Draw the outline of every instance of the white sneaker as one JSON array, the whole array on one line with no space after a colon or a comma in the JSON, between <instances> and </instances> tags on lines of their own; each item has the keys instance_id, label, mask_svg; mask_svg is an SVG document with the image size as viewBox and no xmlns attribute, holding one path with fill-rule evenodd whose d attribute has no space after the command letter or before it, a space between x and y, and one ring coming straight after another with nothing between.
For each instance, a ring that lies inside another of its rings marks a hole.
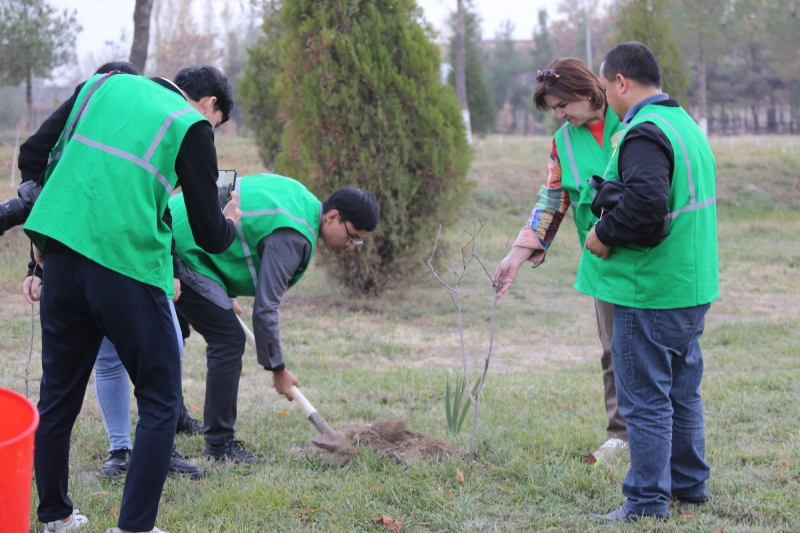
<instances>
[{"instance_id":1,"label":"white sneaker","mask_svg":"<svg viewBox=\"0 0 800 533\"><path fill-rule=\"evenodd\" d=\"M122 533L119 529L118 527L113 527L110 529L106 529L106 533ZM142 531L142 533L165 533L156 527L155 527L149 531Z\"/></svg>"},{"instance_id":2,"label":"white sneaker","mask_svg":"<svg viewBox=\"0 0 800 533\"><path fill-rule=\"evenodd\" d=\"M87 517L81 514L78 509L73 509L72 517L66 523L61 520L46 523L43 533L47 533L58 532L58 533L76 531L83 529L89 522Z\"/></svg>"},{"instance_id":3,"label":"white sneaker","mask_svg":"<svg viewBox=\"0 0 800 533\"><path fill-rule=\"evenodd\" d=\"M604 443L599 449L591 454L587 459L587 464L593 464L605 458L609 458L617 452L626 448L628 442L617 438L611 438Z\"/></svg>"}]
</instances>

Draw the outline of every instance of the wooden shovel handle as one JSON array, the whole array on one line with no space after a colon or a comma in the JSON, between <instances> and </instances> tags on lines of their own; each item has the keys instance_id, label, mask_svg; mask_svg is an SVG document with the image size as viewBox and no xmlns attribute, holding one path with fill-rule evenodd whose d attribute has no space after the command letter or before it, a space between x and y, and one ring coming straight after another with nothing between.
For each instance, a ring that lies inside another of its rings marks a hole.
<instances>
[{"instance_id":1,"label":"wooden shovel handle","mask_svg":"<svg viewBox=\"0 0 800 533\"><path fill-rule=\"evenodd\" d=\"M335 432L334 431L302 393L297 386L292 386L290 391L294 399L314 426L315 426L320 433L330 436L334 436Z\"/></svg>"}]
</instances>

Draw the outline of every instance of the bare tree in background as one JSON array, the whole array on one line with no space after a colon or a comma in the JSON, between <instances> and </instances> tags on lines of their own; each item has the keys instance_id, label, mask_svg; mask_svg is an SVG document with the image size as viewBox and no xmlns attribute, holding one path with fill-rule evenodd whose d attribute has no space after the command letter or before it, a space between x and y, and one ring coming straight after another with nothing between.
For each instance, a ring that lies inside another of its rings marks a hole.
<instances>
[{"instance_id":1,"label":"bare tree in background","mask_svg":"<svg viewBox=\"0 0 800 533\"><path fill-rule=\"evenodd\" d=\"M194 0L157 0L154 4L153 14L154 36L150 59L156 65L149 72L156 75L172 78L182 68L193 65L220 65L224 52L217 43L218 34L213 26L215 20L208 14L211 10L210 0L206 0L204 23L202 28L193 15Z\"/></svg>"},{"instance_id":2,"label":"bare tree in background","mask_svg":"<svg viewBox=\"0 0 800 533\"><path fill-rule=\"evenodd\" d=\"M142 72L144 72L148 53L148 48L150 37L150 22L152 9L154 0L136 0L133 17L134 21L134 32L129 61L137 67Z\"/></svg>"},{"instance_id":3,"label":"bare tree in background","mask_svg":"<svg viewBox=\"0 0 800 533\"><path fill-rule=\"evenodd\" d=\"M465 25L465 12L463 0L458 0L457 5L457 16L455 46L456 44L454 70L456 95L459 101L465 125L467 138L468 142L471 143L471 126L467 95L466 78L466 51L465 36L466 32Z\"/></svg>"}]
</instances>

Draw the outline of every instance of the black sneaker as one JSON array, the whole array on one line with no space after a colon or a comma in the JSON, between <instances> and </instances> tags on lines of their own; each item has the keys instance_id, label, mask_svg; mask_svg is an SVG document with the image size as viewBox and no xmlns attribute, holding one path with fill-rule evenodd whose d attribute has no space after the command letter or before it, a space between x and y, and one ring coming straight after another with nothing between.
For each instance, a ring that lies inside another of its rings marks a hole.
<instances>
[{"instance_id":1,"label":"black sneaker","mask_svg":"<svg viewBox=\"0 0 800 533\"><path fill-rule=\"evenodd\" d=\"M101 471L104 476L111 477L115 477L123 474L127 471L131 453L131 449L124 447L119 449L109 452L109 457L102 465Z\"/></svg>"},{"instance_id":2,"label":"black sneaker","mask_svg":"<svg viewBox=\"0 0 800 533\"><path fill-rule=\"evenodd\" d=\"M176 429L176 434L199 435L203 435L203 424L201 421L191 418L184 402L182 402L178 422Z\"/></svg>"},{"instance_id":3,"label":"black sneaker","mask_svg":"<svg viewBox=\"0 0 800 533\"><path fill-rule=\"evenodd\" d=\"M199 467L186 461L177 451L173 450L170 462L169 472L183 475L187 475L192 479L203 479L203 474Z\"/></svg>"},{"instance_id":4,"label":"black sneaker","mask_svg":"<svg viewBox=\"0 0 800 533\"><path fill-rule=\"evenodd\" d=\"M202 435L204 430L203 422L199 421L188 416L179 422L176 429L176 434L198 435Z\"/></svg>"},{"instance_id":5,"label":"black sneaker","mask_svg":"<svg viewBox=\"0 0 800 533\"><path fill-rule=\"evenodd\" d=\"M218 462L226 460L242 464L249 464L265 462L265 460L253 453L246 451L242 441L234 440L229 440L226 444L217 446L206 443L206 448L203 454L204 457L210 458Z\"/></svg>"}]
</instances>

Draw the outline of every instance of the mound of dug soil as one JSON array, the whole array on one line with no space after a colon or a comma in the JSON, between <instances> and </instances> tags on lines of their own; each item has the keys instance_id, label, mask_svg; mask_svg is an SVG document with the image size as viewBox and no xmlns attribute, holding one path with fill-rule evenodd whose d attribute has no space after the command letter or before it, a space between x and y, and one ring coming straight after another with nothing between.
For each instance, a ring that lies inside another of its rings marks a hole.
<instances>
[{"instance_id":1,"label":"mound of dug soil","mask_svg":"<svg viewBox=\"0 0 800 533\"><path fill-rule=\"evenodd\" d=\"M410 431L403 422L392 419L378 421L372 424L342 426L340 430L346 439L332 451L324 450L314 447L315 452L323 459L341 465L347 464L352 456L358 453L362 449L369 449L380 455L402 464L406 464L412 460L433 458L438 459L458 454L458 450L448 443L440 439L427 436L421 433Z\"/></svg>"}]
</instances>

